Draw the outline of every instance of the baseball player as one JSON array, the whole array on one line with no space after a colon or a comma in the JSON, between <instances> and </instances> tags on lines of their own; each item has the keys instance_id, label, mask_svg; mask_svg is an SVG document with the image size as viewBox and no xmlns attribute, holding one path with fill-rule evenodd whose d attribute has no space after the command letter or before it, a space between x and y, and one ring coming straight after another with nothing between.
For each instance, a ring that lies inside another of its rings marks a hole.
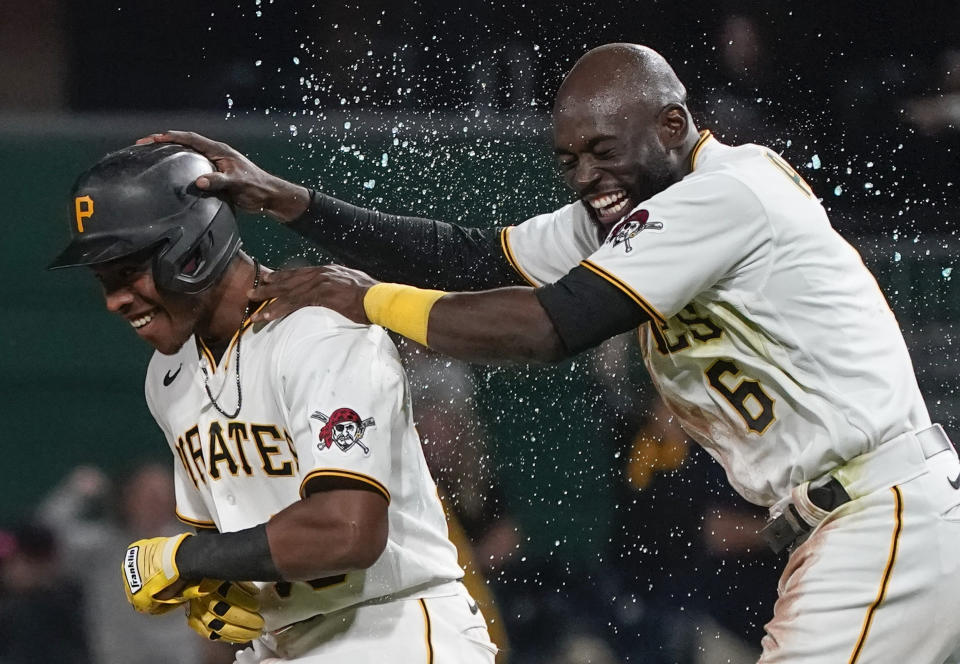
<instances>
[{"instance_id":1,"label":"baseball player","mask_svg":"<svg viewBox=\"0 0 960 664\"><path fill-rule=\"evenodd\" d=\"M139 611L160 614L183 604L191 627L208 638L255 643L240 661L284 661L323 664L368 662L493 663L496 649L488 638L484 618L459 581L462 574L412 420L407 383L394 346L381 328L355 324L328 309L308 308L268 324L251 324L248 292L268 271L240 250L240 239L231 206L196 189L194 179L214 169L207 159L178 145L133 146L108 155L80 177L73 192L72 241L51 267L88 265L102 283L107 309L124 317L138 335L156 349L146 373L145 390L149 408L165 435L175 460L177 516L200 532L141 540L131 544L121 562L128 601Z\"/></svg>"},{"instance_id":2,"label":"baseball player","mask_svg":"<svg viewBox=\"0 0 960 664\"><path fill-rule=\"evenodd\" d=\"M253 317L265 321L304 304L321 302L358 322L376 322L443 353L473 360L557 361L638 326L646 365L656 386L686 430L720 462L738 493L771 511L764 535L774 549L790 551L760 662L772 663L901 662L935 664L960 661L960 500L960 461L942 429L930 422L898 324L857 252L832 230L823 207L808 185L776 152L758 145L729 146L696 129L686 105L686 91L667 62L648 47L613 43L593 50L578 60L559 90L554 109L554 142L559 167L578 201L510 228L483 231L364 210L266 174L230 148L190 134L168 133L143 140L185 142L214 158L221 172L199 179L197 185L225 193L247 210L266 210L352 265L369 270L384 282L335 265L270 275L256 296L281 298ZM398 284L391 280L460 292L451 293Z\"/></svg>"}]
</instances>

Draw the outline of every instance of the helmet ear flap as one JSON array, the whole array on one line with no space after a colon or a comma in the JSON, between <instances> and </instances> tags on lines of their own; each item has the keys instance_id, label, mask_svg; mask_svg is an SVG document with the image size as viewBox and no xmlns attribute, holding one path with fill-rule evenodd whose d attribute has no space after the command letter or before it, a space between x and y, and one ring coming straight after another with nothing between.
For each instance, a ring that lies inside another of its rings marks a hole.
<instances>
[{"instance_id":1,"label":"helmet ear flap","mask_svg":"<svg viewBox=\"0 0 960 664\"><path fill-rule=\"evenodd\" d=\"M165 290L187 294L196 294L212 286L221 276L229 263L239 250L241 242L235 218L229 205L223 202L208 225L199 234L181 233L167 248L156 255L154 265L154 281Z\"/></svg>"}]
</instances>

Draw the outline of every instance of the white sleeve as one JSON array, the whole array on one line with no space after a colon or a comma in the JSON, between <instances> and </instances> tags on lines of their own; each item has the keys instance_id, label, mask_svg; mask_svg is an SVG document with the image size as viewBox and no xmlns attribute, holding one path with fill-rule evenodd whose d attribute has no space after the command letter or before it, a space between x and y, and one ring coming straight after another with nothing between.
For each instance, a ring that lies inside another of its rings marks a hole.
<instances>
[{"instance_id":1,"label":"white sleeve","mask_svg":"<svg viewBox=\"0 0 960 664\"><path fill-rule=\"evenodd\" d=\"M174 480L176 503L176 518L182 522L197 528L218 528L210 514L193 478L189 476L185 465L186 461L178 457L175 449L174 470Z\"/></svg>"},{"instance_id":2,"label":"white sleeve","mask_svg":"<svg viewBox=\"0 0 960 664\"><path fill-rule=\"evenodd\" d=\"M762 248L772 237L765 212L757 197L745 184L728 175L713 174L693 181L682 181L643 203L614 228L602 246L581 264L626 293L656 321L662 322L674 315L703 291L720 284L736 267L745 265L759 256Z\"/></svg>"},{"instance_id":3,"label":"white sleeve","mask_svg":"<svg viewBox=\"0 0 960 664\"><path fill-rule=\"evenodd\" d=\"M173 455L173 469L177 519L186 524L199 528L213 528L217 527L199 490L198 483L189 459L183 457L183 452L177 447L176 440L169 432L158 412L155 402L154 387L159 381L159 376L155 374L153 361L150 362L145 383L145 393L148 409L164 436Z\"/></svg>"},{"instance_id":4,"label":"white sleeve","mask_svg":"<svg viewBox=\"0 0 960 664\"><path fill-rule=\"evenodd\" d=\"M283 350L279 366L283 400L296 453L301 481L300 495L305 497L312 482L339 482L362 483L391 500L391 472L403 438L404 424L409 418L406 381L394 346L382 328L350 324L323 325L307 317L306 324L298 322Z\"/></svg>"},{"instance_id":5,"label":"white sleeve","mask_svg":"<svg viewBox=\"0 0 960 664\"><path fill-rule=\"evenodd\" d=\"M501 244L507 259L517 272L532 286L541 286L556 281L597 249L600 244L596 227L581 202L577 201L551 213L536 216L516 226L504 228L501 235Z\"/></svg>"}]
</instances>

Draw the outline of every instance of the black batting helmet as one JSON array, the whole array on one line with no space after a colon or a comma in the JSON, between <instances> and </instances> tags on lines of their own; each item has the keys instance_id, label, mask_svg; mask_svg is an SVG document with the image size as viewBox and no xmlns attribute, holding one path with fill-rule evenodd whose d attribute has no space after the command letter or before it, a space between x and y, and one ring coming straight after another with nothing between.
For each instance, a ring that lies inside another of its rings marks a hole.
<instances>
[{"instance_id":1,"label":"black batting helmet","mask_svg":"<svg viewBox=\"0 0 960 664\"><path fill-rule=\"evenodd\" d=\"M232 208L225 202L198 189L194 183L199 176L215 171L213 164L203 156L181 145L157 143L124 148L107 155L77 179L71 194L71 243L50 265L49 269L105 263L153 248L153 278L158 286L167 290L191 294L206 290L217 281L240 246L239 232Z\"/></svg>"}]
</instances>

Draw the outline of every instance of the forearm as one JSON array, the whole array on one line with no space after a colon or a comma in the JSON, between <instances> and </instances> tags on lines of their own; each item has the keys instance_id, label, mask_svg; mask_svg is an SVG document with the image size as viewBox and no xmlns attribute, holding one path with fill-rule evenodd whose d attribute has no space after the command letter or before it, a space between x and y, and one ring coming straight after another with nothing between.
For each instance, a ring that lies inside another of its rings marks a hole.
<instances>
[{"instance_id":1,"label":"forearm","mask_svg":"<svg viewBox=\"0 0 960 664\"><path fill-rule=\"evenodd\" d=\"M448 293L397 284L379 283L360 291L354 283L347 293L361 292L363 317L353 312L357 305L352 301L342 310L349 311L353 320L381 325L444 354L468 361L485 362L501 360L554 362L581 352L646 321L646 314L621 291L583 268L577 268L556 283L537 289L514 287L471 293Z\"/></svg>"},{"instance_id":2,"label":"forearm","mask_svg":"<svg viewBox=\"0 0 960 664\"><path fill-rule=\"evenodd\" d=\"M176 558L181 578L189 580L216 578L237 581L300 581L332 576L368 567L378 558L386 543L387 526L385 509L382 519L368 520L358 511L317 509L316 502L329 496L314 494L284 509L265 524L232 533L205 534L189 538L181 545Z\"/></svg>"},{"instance_id":3,"label":"forearm","mask_svg":"<svg viewBox=\"0 0 960 664\"><path fill-rule=\"evenodd\" d=\"M549 318L537 299L532 288L516 287L476 293L450 293L439 299L430 312L427 340L430 349L468 361L483 362L508 360L526 362L556 362L566 357L567 353Z\"/></svg>"},{"instance_id":4,"label":"forearm","mask_svg":"<svg viewBox=\"0 0 960 664\"><path fill-rule=\"evenodd\" d=\"M372 566L383 552L388 539L388 518L386 501L381 495L366 491L342 490L331 490L312 495L286 508L269 521L266 528L273 559L284 579L289 581L308 580L342 574Z\"/></svg>"},{"instance_id":5,"label":"forearm","mask_svg":"<svg viewBox=\"0 0 960 664\"><path fill-rule=\"evenodd\" d=\"M354 287L347 292L361 293L363 316L351 312L352 319L377 324L442 353L468 361L483 362L502 360L551 362L566 356L564 347L549 318L530 287L511 287L472 293L447 293L442 291L421 289L403 284L378 283L363 291Z\"/></svg>"},{"instance_id":6,"label":"forearm","mask_svg":"<svg viewBox=\"0 0 960 664\"><path fill-rule=\"evenodd\" d=\"M396 281L429 288L441 288L447 290L476 290L523 284L523 279L510 265L500 247L498 229L475 229L423 218L386 214L352 205L315 191L306 213L286 225L308 239L322 247L346 265L360 269L384 281Z\"/></svg>"},{"instance_id":7,"label":"forearm","mask_svg":"<svg viewBox=\"0 0 960 664\"><path fill-rule=\"evenodd\" d=\"M177 552L176 561L181 580L193 581L208 578L243 581L279 581L284 579L273 561L265 524L243 530L226 533L205 533L185 539Z\"/></svg>"}]
</instances>

